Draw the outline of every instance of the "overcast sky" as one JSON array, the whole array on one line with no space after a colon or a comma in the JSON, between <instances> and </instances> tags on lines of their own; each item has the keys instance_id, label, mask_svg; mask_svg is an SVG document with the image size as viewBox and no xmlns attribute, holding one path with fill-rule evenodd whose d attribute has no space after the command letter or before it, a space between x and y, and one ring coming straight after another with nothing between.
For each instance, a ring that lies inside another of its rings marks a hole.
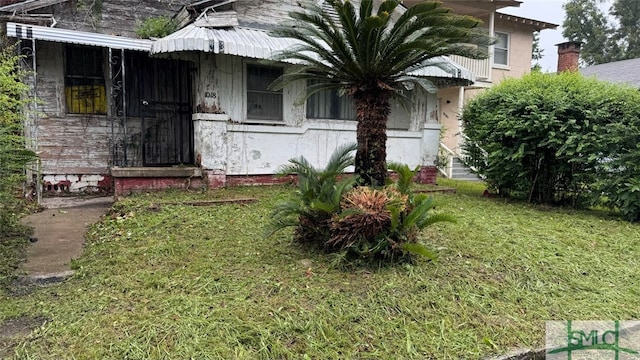
<instances>
[{"instance_id":1,"label":"overcast sky","mask_svg":"<svg viewBox=\"0 0 640 360\"><path fill-rule=\"evenodd\" d=\"M557 65L557 47L554 45L565 41L562 35L561 25L564 20L564 11L561 7L565 0L520 0L524 2L518 8L512 7L501 9L500 12L523 17L547 22L559 25L557 30L547 29L541 31L540 36L540 44L543 51L543 57L540 63L544 72L555 72Z\"/></svg>"}]
</instances>

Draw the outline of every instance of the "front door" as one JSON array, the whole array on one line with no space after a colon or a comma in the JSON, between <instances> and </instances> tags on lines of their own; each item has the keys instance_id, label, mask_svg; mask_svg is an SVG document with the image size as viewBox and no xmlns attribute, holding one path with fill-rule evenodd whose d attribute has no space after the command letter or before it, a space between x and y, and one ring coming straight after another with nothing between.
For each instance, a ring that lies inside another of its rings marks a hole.
<instances>
[{"instance_id":1,"label":"front door","mask_svg":"<svg viewBox=\"0 0 640 360\"><path fill-rule=\"evenodd\" d=\"M132 115L136 116L139 120L138 152L142 166L167 166L194 163L193 142L193 123L191 117L191 95L190 66L188 62L175 60L161 59L153 59L143 54L131 54L128 59L130 74L127 75L128 99L130 103L127 107Z\"/></svg>"}]
</instances>

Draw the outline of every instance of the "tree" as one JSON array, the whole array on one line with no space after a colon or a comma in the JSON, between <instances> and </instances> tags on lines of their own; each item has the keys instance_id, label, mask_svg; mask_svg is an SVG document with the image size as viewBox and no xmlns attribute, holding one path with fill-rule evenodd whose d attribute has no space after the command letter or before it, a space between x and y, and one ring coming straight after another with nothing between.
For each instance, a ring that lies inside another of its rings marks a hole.
<instances>
[{"instance_id":1,"label":"tree","mask_svg":"<svg viewBox=\"0 0 640 360\"><path fill-rule=\"evenodd\" d=\"M606 0L570 0L563 5L566 15L563 25L563 36L570 40L582 42L581 59L588 65L593 65L632 58L640 57L640 3L636 0L614 0L607 13L600 8L611 3Z\"/></svg>"},{"instance_id":2,"label":"tree","mask_svg":"<svg viewBox=\"0 0 640 360\"><path fill-rule=\"evenodd\" d=\"M541 66L539 62L538 61L542 59L544 50L540 47L540 36L539 31L535 31L533 34L532 51L532 71L539 71L541 70Z\"/></svg>"},{"instance_id":3,"label":"tree","mask_svg":"<svg viewBox=\"0 0 640 360\"><path fill-rule=\"evenodd\" d=\"M619 24L613 37L620 50L620 59L627 59L640 57L640 3L636 0L616 0L611 8L610 14L617 19Z\"/></svg>"},{"instance_id":4,"label":"tree","mask_svg":"<svg viewBox=\"0 0 640 360\"><path fill-rule=\"evenodd\" d=\"M605 13L597 6L605 0L569 0L563 6L566 13L565 19L563 23L563 36L572 41L578 41L582 43L580 56L586 65L594 65L611 61L616 57L612 52L612 48L614 44L610 39L613 31L608 21Z\"/></svg>"},{"instance_id":5,"label":"tree","mask_svg":"<svg viewBox=\"0 0 640 360\"><path fill-rule=\"evenodd\" d=\"M355 170L364 185L383 185L386 177L386 134L387 120L391 110L390 99L402 97L402 90L417 85L429 91L435 91L436 87L428 79L410 75L415 71L427 65L430 60L442 55L459 55L472 58L486 58L486 47L490 42L488 35L479 29L480 20L470 17L453 14L438 3L419 3L398 16L392 15L402 1L396 0L375 1L380 4L375 11L373 0L362 0L358 10L350 0L324 0L324 6L311 6L305 11L295 11L289 14L294 22L280 27L272 32L276 36L297 39L301 44L280 54L276 60L291 60L301 65L283 75L283 81L280 86L293 81L306 81L308 85L307 98L318 91L336 90L353 98L356 105L357 133L357 150L355 162Z\"/></svg>"}]
</instances>

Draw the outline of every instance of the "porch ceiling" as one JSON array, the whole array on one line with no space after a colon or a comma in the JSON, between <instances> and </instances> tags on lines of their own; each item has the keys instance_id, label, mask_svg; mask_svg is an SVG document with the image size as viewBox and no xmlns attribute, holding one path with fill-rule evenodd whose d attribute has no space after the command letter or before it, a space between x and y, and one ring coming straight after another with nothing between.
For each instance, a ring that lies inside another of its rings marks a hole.
<instances>
[{"instance_id":1,"label":"porch ceiling","mask_svg":"<svg viewBox=\"0 0 640 360\"><path fill-rule=\"evenodd\" d=\"M153 42L149 40L135 39L118 36L87 32L47 27L43 26L22 24L10 22L7 25L7 36L23 39L31 39L55 42L70 43L82 45L97 46L118 49L145 51L149 51Z\"/></svg>"}]
</instances>

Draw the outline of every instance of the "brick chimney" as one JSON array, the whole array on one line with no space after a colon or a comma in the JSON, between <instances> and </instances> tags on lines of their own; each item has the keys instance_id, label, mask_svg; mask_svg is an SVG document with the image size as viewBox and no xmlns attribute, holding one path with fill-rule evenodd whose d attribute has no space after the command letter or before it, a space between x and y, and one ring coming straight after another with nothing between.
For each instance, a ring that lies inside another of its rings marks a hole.
<instances>
[{"instance_id":1,"label":"brick chimney","mask_svg":"<svg viewBox=\"0 0 640 360\"><path fill-rule=\"evenodd\" d=\"M579 56L580 52L581 42L573 41L569 41L555 45L558 46L558 58L557 71L558 73L566 71L577 71L579 67Z\"/></svg>"}]
</instances>

